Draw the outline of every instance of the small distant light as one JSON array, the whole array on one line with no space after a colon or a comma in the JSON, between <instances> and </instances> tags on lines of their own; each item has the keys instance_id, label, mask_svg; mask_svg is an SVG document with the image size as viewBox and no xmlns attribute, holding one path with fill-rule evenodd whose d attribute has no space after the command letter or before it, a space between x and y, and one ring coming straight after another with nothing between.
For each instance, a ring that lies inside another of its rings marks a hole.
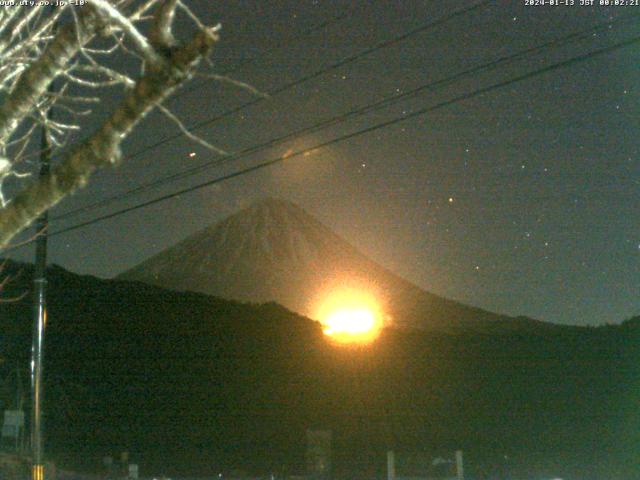
<instances>
[{"instance_id":1,"label":"small distant light","mask_svg":"<svg viewBox=\"0 0 640 480\"><path fill-rule=\"evenodd\" d=\"M449 203L453 203L454 202L454 198L453 197L449 197L448 200Z\"/></svg>"},{"instance_id":2,"label":"small distant light","mask_svg":"<svg viewBox=\"0 0 640 480\"><path fill-rule=\"evenodd\" d=\"M188 156L192 158L196 156L196 152L191 152L188 154L190 155Z\"/></svg>"}]
</instances>

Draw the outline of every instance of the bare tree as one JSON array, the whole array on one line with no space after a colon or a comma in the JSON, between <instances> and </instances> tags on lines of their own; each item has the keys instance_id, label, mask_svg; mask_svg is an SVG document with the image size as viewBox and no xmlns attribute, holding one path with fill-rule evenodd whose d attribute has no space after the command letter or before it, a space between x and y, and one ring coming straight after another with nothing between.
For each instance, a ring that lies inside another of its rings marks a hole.
<instances>
[{"instance_id":1,"label":"bare tree","mask_svg":"<svg viewBox=\"0 0 640 480\"><path fill-rule=\"evenodd\" d=\"M85 185L94 171L104 166L117 164L121 157L121 144L141 120L156 106L183 129L179 120L162 104L179 86L193 77L199 65L206 59L218 37L219 26L208 26L202 23L182 0L92 0L76 1L53 7L20 5L18 1L0 11L0 248L6 247L12 238L30 224L43 212L77 189ZM22 188L8 198L2 187L6 178L27 176L29 159L39 153L34 151L35 138L40 126L44 126L49 143L55 150L56 163L47 177L23 180ZM103 90L116 87L122 89L121 101L97 129L86 136L80 129L80 117L91 116ZM177 16L181 16L192 25L192 36L186 40L177 39L173 29ZM50 108L55 112L53 119L46 114ZM49 88L55 80L56 89ZM82 133L83 139L75 140Z\"/></svg>"}]
</instances>

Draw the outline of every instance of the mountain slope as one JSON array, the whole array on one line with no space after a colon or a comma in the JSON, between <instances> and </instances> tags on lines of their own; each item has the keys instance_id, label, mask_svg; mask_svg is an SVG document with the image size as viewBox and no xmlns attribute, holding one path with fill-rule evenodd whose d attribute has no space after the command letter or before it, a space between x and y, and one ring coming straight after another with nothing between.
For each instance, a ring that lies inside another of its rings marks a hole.
<instances>
[{"instance_id":1,"label":"mountain slope","mask_svg":"<svg viewBox=\"0 0 640 480\"><path fill-rule=\"evenodd\" d=\"M265 199L195 234L120 275L119 279L134 280L181 291L195 291L233 299L254 302L276 301L292 310L314 318L324 294L342 289L363 290L375 295L392 325L426 329L491 329L554 328L547 324L527 319L515 319L468 306L428 293L377 264L298 206L284 200Z\"/></svg>"},{"instance_id":2,"label":"mountain slope","mask_svg":"<svg viewBox=\"0 0 640 480\"><path fill-rule=\"evenodd\" d=\"M343 348L326 341L318 324L275 305L247 305L193 293L181 293L147 285L75 275L60 268L49 269L49 313L46 338L45 399L47 454L61 464L99 470L102 457L130 451L132 460L141 464L143 476L207 476L240 469L264 476L269 472L304 473L304 436L307 427L332 430L335 480L360 479L364 468L375 479L384 476L385 452L390 445L397 451L399 476L425 474L409 471L409 456L425 456L436 450L464 449L469 478L562 478L574 480L636 480L640 474L638 395L640 378L637 323L599 328L567 328L550 333L450 334L388 329L368 348ZM10 408L15 397L10 375L19 360L26 385L32 308L29 295L18 302L0 303L0 378L4 379L3 404ZM30 286L31 268L23 265L23 274L5 288L4 295L14 298Z\"/></svg>"}]
</instances>

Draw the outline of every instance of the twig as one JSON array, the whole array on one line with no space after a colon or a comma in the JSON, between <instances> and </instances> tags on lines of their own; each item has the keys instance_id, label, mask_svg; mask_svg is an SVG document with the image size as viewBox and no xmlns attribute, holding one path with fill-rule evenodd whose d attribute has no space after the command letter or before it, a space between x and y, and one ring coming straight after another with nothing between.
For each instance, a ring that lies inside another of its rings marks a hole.
<instances>
[{"instance_id":1,"label":"twig","mask_svg":"<svg viewBox=\"0 0 640 480\"><path fill-rule=\"evenodd\" d=\"M158 105L158 108L171 120L176 124L182 133L190 139L211 150L221 155L228 156L229 153L211 144L205 140L189 131L187 127L183 124L179 118L175 115L167 108L163 105Z\"/></svg>"},{"instance_id":2,"label":"twig","mask_svg":"<svg viewBox=\"0 0 640 480\"><path fill-rule=\"evenodd\" d=\"M257 96L264 98L269 98L269 95L244 82L239 81L222 75L203 73L197 73L197 76L214 80L229 84L246 90Z\"/></svg>"}]
</instances>

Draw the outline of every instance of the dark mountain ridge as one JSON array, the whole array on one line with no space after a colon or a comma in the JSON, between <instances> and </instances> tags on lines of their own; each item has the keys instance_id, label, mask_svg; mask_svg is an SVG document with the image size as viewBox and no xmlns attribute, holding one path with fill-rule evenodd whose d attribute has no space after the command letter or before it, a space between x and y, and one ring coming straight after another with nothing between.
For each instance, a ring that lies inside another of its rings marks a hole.
<instances>
[{"instance_id":1,"label":"dark mountain ridge","mask_svg":"<svg viewBox=\"0 0 640 480\"><path fill-rule=\"evenodd\" d=\"M242 304L195 293L180 293L134 282L111 281L76 275L54 266L49 272L49 320L46 351L46 409L48 453L61 464L89 470L98 470L102 456L128 450L144 474L207 475L239 469L254 473L304 472L304 434L307 427L332 430L335 478L356 478L355 472L369 472L372 478L383 477L385 449L394 447L399 457L463 448L469 478L493 478L634 479L640 476L638 393L640 387L637 318L618 326L492 332L450 333L387 329L369 348L343 348L327 342L318 324L274 304ZM0 338L2 378L8 378L17 361L27 366L32 308L27 297L19 302L0 304ZM10 297L29 288L30 267L22 266L23 273L3 293ZM4 406L10 406L14 397L10 382L5 384Z\"/></svg>"}]
</instances>

